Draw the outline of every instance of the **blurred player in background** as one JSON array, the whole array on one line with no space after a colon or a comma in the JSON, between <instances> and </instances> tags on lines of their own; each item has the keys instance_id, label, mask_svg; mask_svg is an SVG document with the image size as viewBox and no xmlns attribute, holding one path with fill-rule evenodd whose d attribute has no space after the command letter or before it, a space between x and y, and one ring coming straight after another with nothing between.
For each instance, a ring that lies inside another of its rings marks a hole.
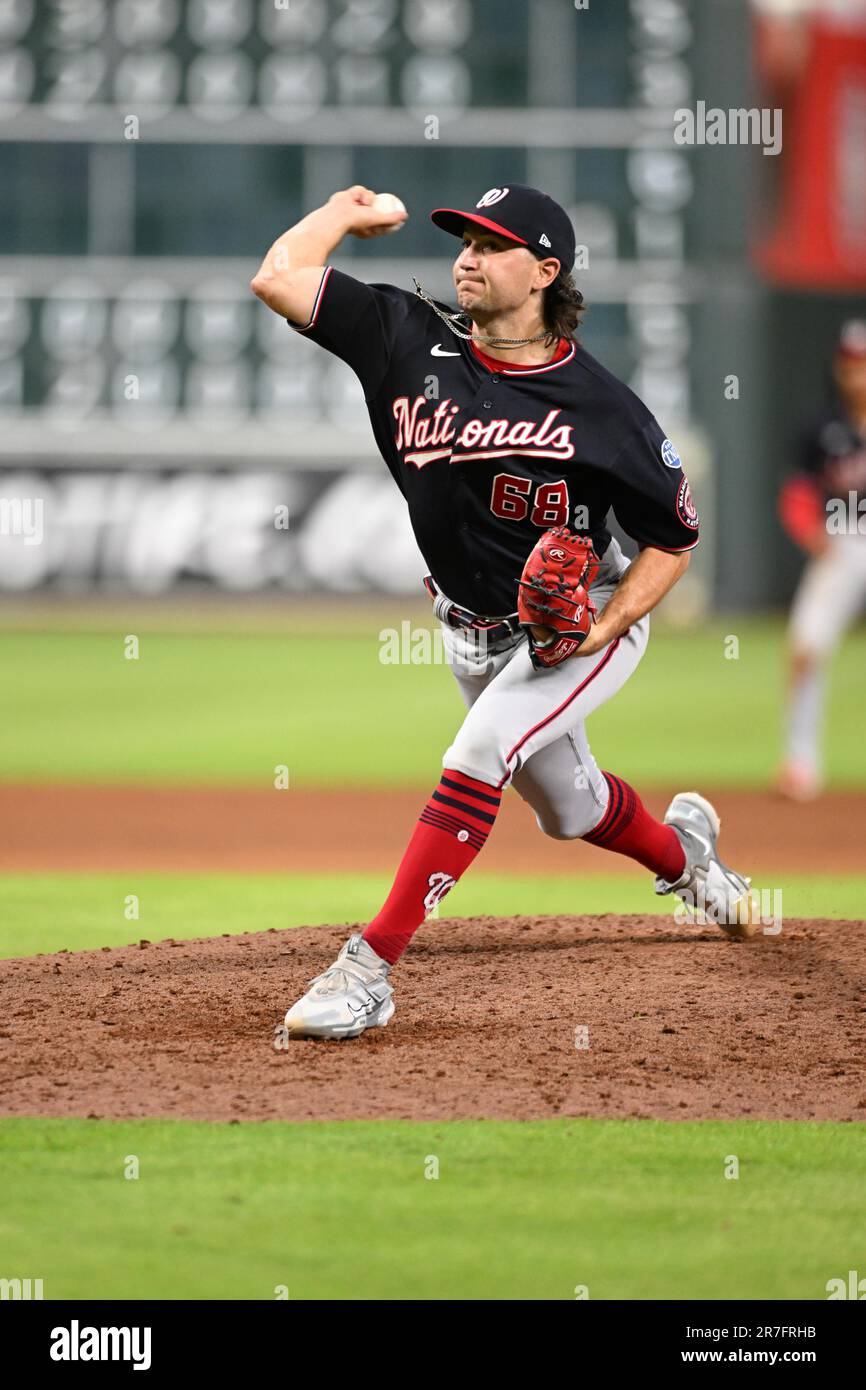
<instances>
[{"instance_id":1,"label":"blurred player in background","mask_svg":"<svg viewBox=\"0 0 866 1390\"><path fill-rule=\"evenodd\" d=\"M843 325L834 353L832 369L836 398L831 408L805 435L798 474L787 481L780 494L780 515L787 532L809 557L793 602L789 631L789 676L785 760L779 779L779 791L799 801L814 798L822 789L822 731L828 664L844 633L866 605L866 320L853 320Z\"/></svg>"}]
</instances>

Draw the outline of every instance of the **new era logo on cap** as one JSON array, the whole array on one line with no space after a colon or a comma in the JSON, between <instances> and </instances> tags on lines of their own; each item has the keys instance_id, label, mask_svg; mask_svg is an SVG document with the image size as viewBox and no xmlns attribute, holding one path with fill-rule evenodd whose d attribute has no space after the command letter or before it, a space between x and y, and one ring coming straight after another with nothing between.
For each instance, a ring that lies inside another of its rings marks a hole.
<instances>
[{"instance_id":1,"label":"new era logo on cap","mask_svg":"<svg viewBox=\"0 0 866 1390\"><path fill-rule=\"evenodd\" d=\"M547 236L543 232L539 238L539 243L549 248L551 247L551 243Z\"/></svg>"}]
</instances>

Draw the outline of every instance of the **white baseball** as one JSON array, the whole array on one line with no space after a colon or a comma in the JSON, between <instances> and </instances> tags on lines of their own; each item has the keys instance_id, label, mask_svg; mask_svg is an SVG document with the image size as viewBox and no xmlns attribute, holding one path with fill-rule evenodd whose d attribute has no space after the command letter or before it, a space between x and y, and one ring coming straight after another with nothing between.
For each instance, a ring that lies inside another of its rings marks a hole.
<instances>
[{"instance_id":1,"label":"white baseball","mask_svg":"<svg viewBox=\"0 0 866 1390\"><path fill-rule=\"evenodd\" d=\"M401 199L392 193L378 193L371 207L378 212L388 214L407 211ZM385 230L389 234L401 230L402 224L398 224Z\"/></svg>"}]
</instances>

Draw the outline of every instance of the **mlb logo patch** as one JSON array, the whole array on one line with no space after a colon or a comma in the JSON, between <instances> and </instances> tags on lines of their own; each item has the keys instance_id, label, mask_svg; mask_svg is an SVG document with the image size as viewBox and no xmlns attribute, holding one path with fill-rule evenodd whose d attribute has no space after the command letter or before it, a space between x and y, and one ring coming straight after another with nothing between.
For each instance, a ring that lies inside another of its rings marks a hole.
<instances>
[{"instance_id":1,"label":"mlb logo patch","mask_svg":"<svg viewBox=\"0 0 866 1390\"><path fill-rule=\"evenodd\" d=\"M664 464L670 468L681 468L681 460L675 447L671 440L666 438L663 442L661 448L661 457Z\"/></svg>"}]
</instances>

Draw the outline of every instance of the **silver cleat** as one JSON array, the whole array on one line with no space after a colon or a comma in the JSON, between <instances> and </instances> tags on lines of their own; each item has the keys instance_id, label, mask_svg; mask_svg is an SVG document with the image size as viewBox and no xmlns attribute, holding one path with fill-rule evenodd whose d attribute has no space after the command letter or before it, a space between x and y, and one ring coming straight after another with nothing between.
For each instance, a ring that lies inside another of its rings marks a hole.
<instances>
[{"instance_id":1,"label":"silver cleat","mask_svg":"<svg viewBox=\"0 0 866 1390\"><path fill-rule=\"evenodd\" d=\"M675 892L691 910L696 920L710 922L718 926L730 937L743 938L754 935L760 923L759 911L751 890L751 879L743 877L723 863L718 855L717 843L720 827L720 818L711 803L695 792L681 792L674 797L665 813L664 822L672 826L682 845L686 856L685 870L679 880L670 883L657 877L654 889L659 896Z\"/></svg>"},{"instance_id":2,"label":"silver cleat","mask_svg":"<svg viewBox=\"0 0 866 1390\"><path fill-rule=\"evenodd\" d=\"M290 1037L333 1039L353 1038L370 1028L385 1026L394 1014L393 987L386 981L392 967L377 955L358 932L349 938L333 965L312 980L308 992L285 1014L285 1026Z\"/></svg>"}]
</instances>

